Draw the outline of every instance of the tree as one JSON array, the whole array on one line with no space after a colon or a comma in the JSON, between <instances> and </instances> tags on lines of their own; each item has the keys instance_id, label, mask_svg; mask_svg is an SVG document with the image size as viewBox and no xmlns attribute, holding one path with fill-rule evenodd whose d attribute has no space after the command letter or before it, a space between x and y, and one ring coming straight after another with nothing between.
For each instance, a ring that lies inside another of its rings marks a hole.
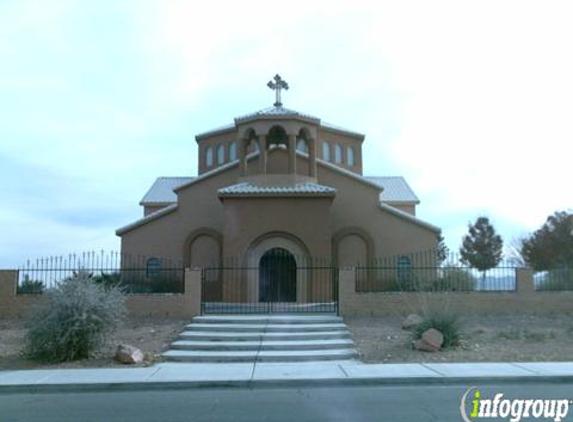
<instances>
[{"instance_id":1,"label":"tree","mask_svg":"<svg viewBox=\"0 0 573 422\"><path fill-rule=\"evenodd\" d=\"M541 271L567 267L573 269L573 214L565 211L558 211L549 216L543 226L521 242L521 253L526 261L534 270Z\"/></svg>"},{"instance_id":2,"label":"tree","mask_svg":"<svg viewBox=\"0 0 573 422\"><path fill-rule=\"evenodd\" d=\"M440 233L437 237L438 246L437 247L437 260L439 265L443 264L446 260L449 254L449 249L446 244L445 241L444 237Z\"/></svg>"},{"instance_id":3,"label":"tree","mask_svg":"<svg viewBox=\"0 0 573 422\"><path fill-rule=\"evenodd\" d=\"M483 273L483 277L485 280L486 271L497 266L500 262L502 258L503 241L501 236L497 235L493 226L487 217L477 217L476 223L468 225L468 234L464 236L460 250L461 258L461 262L474 268Z\"/></svg>"}]
</instances>

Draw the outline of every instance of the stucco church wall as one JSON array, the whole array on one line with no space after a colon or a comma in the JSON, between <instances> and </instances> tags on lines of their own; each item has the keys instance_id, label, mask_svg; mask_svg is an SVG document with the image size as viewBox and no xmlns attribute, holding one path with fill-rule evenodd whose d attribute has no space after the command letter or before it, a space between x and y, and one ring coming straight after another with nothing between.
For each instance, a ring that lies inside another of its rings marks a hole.
<instances>
[{"instance_id":1,"label":"stucco church wall","mask_svg":"<svg viewBox=\"0 0 573 422\"><path fill-rule=\"evenodd\" d=\"M319 183L336 188L337 193L330 210L330 216L333 234L348 228L356 227L367 233L374 243L374 257L434 249L436 245L436 233L428 228L416 224L394 215L380 207L378 196L380 190L349 178L323 166L318 166L318 173Z\"/></svg>"},{"instance_id":2,"label":"stucco church wall","mask_svg":"<svg viewBox=\"0 0 573 422\"><path fill-rule=\"evenodd\" d=\"M415 205L397 204L390 204L389 202L389 205L393 206L393 207L405 212L413 216L417 215L416 214L415 210L416 206Z\"/></svg>"},{"instance_id":3,"label":"stucco church wall","mask_svg":"<svg viewBox=\"0 0 573 422\"><path fill-rule=\"evenodd\" d=\"M356 173L362 174L362 141L358 139L335 132L319 128L318 133L317 158L324 159L323 154L323 142L326 141L330 143L330 162L336 165ZM343 148L342 149L343 164L334 163L334 150L336 144L340 144ZM349 146L354 148L355 158L355 165L352 167L348 167L347 148Z\"/></svg>"},{"instance_id":4,"label":"stucco church wall","mask_svg":"<svg viewBox=\"0 0 573 422\"><path fill-rule=\"evenodd\" d=\"M185 255L185 244L187 239L194 231L204 228L208 228L221 233L223 228L223 207L217 196L217 189L236 183L238 172L237 166L184 188L178 192L179 201L177 209L170 213L127 232L122 235L122 252L132 255L157 256L163 258L169 258L177 260L183 260Z\"/></svg>"},{"instance_id":5,"label":"stucco church wall","mask_svg":"<svg viewBox=\"0 0 573 422\"><path fill-rule=\"evenodd\" d=\"M289 198L229 198L224 200L225 210L224 249L226 256L243 256L253 242L260 237L269 233L288 233L303 241L312 257L330 257L331 245L331 233L328 217L331 198L302 198L293 197Z\"/></svg>"},{"instance_id":6,"label":"stucco church wall","mask_svg":"<svg viewBox=\"0 0 573 422\"><path fill-rule=\"evenodd\" d=\"M233 130L202 139L198 143L199 148L198 149L199 156L198 163L198 173L201 174L221 166L217 162L217 150L218 145L223 145L225 152L224 156L225 158L224 164L229 163L228 150L229 143L237 140L237 131ZM213 164L211 167L207 167L206 162L206 151L208 147L212 147L213 151ZM237 142L237 158L239 151L239 146Z\"/></svg>"}]
</instances>

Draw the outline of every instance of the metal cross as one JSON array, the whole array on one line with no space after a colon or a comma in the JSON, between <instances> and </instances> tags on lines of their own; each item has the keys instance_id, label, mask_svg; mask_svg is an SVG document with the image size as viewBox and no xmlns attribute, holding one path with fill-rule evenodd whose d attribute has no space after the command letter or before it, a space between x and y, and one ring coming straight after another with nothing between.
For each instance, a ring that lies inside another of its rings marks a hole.
<instances>
[{"instance_id":1,"label":"metal cross","mask_svg":"<svg viewBox=\"0 0 573 422\"><path fill-rule=\"evenodd\" d=\"M271 89L275 90L275 96L276 100L274 104L275 107L279 107L282 106L281 97L281 90L283 89L288 90L289 88L288 83L281 78L280 75L276 74L273 79L274 79L274 83L272 80L268 82L267 86Z\"/></svg>"}]
</instances>

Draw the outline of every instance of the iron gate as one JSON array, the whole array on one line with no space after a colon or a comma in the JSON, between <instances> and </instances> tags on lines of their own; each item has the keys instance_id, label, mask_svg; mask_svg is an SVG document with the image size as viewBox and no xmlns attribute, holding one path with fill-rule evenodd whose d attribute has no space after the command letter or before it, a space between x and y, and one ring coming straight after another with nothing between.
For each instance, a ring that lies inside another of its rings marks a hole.
<instances>
[{"instance_id":1,"label":"iron gate","mask_svg":"<svg viewBox=\"0 0 573 422\"><path fill-rule=\"evenodd\" d=\"M275 248L263 255L257 266L247 266L227 265L204 268L202 272L202 300L201 309L203 314L283 313L338 313L338 270L324 261L308 260L297 264L297 260L288 252Z\"/></svg>"}]
</instances>

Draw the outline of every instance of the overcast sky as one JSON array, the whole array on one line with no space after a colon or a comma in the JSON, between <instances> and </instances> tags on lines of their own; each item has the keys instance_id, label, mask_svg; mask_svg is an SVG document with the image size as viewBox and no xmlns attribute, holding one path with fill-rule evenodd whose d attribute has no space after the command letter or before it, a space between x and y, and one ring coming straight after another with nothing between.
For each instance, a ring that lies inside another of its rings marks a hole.
<instances>
[{"instance_id":1,"label":"overcast sky","mask_svg":"<svg viewBox=\"0 0 573 422\"><path fill-rule=\"evenodd\" d=\"M569 1L401 1L383 2L291 1L287 2L217 1L0 1L0 267L16 266L29 258L84 250L120 248L114 230L142 216L138 202L157 176L196 176L197 164L195 134L232 122L232 118L272 105L273 94L265 84L278 71L292 88L282 96L285 106L317 116L323 120L366 134L364 152L364 175L403 175L421 199L417 216L442 228L450 248L457 249L470 221L483 214L490 217L507 242L540 226L551 212L573 207L571 167L573 131L573 4Z\"/></svg>"}]
</instances>

